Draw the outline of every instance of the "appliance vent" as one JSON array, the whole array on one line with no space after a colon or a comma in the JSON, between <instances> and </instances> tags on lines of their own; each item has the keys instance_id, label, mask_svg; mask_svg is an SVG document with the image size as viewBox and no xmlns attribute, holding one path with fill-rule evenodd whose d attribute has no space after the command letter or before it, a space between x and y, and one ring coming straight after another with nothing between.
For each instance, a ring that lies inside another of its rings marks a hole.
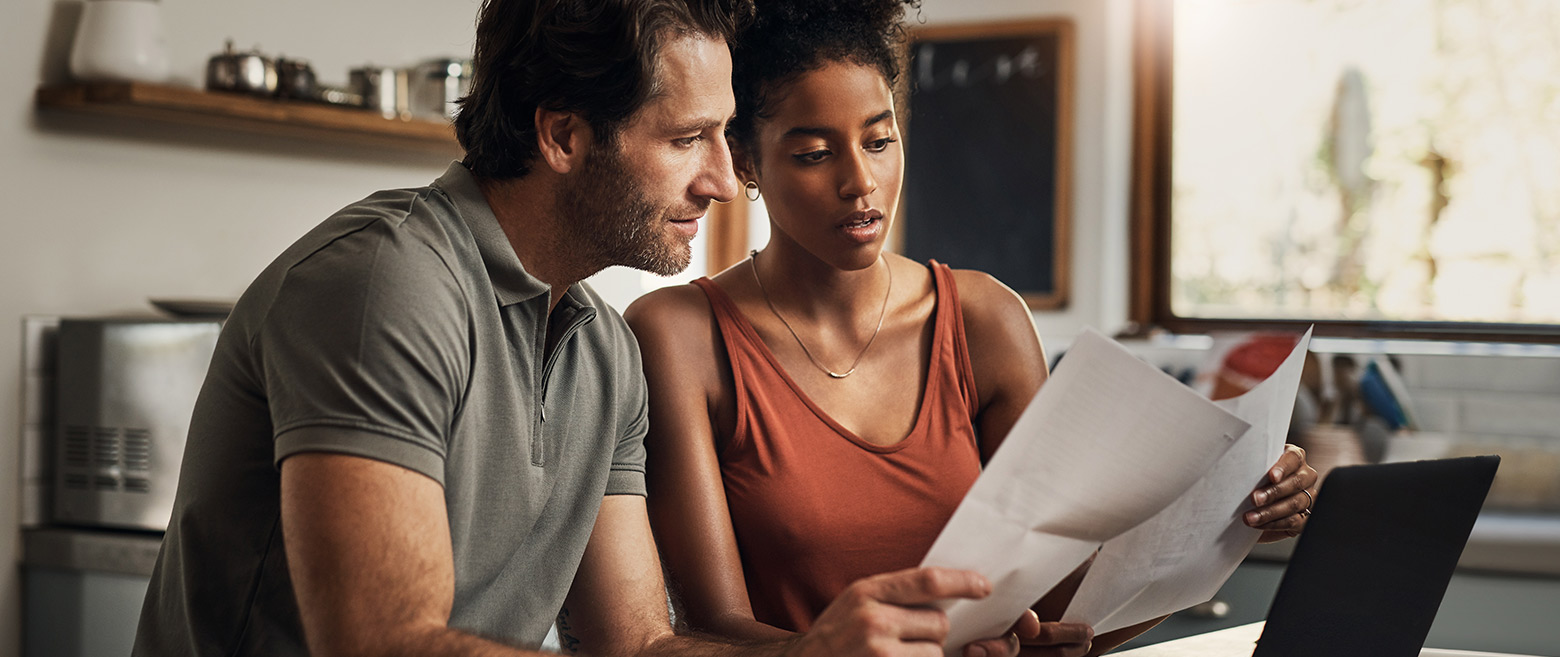
<instances>
[{"instance_id":1,"label":"appliance vent","mask_svg":"<svg viewBox=\"0 0 1560 657\"><path fill-rule=\"evenodd\" d=\"M115 428L105 427L96 427L93 433L93 459L96 466L101 467L113 467L119 465L121 449L119 430Z\"/></svg>"},{"instance_id":2,"label":"appliance vent","mask_svg":"<svg viewBox=\"0 0 1560 657\"><path fill-rule=\"evenodd\" d=\"M124 457L126 470L150 472L151 448L150 430L145 429L125 428L124 433Z\"/></svg>"},{"instance_id":3,"label":"appliance vent","mask_svg":"<svg viewBox=\"0 0 1560 657\"><path fill-rule=\"evenodd\" d=\"M85 490L89 489L89 476L82 474L65 474L63 477L65 488L73 490Z\"/></svg>"},{"instance_id":4,"label":"appliance vent","mask_svg":"<svg viewBox=\"0 0 1560 657\"><path fill-rule=\"evenodd\" d=\"M91 430L86 426L67 426L65 430L64 443L64 458L66 466L86 468L89 464L90 454Z\"/></svg>"},{"instance_id":5,"label":"appliance vent","mask_svg":"<svg viewBox=\"0 0 1560 657\"><path fill-rule=\"evenodd\" d=\"M147 494L151 492L151 483L149 479L143 478L127 478L123 481L126 492Z\"/></svg>"},{"instance_id":6,"label":"appliance vent","mask_svg":"<svg viewBox=\"0 0 1560 657\"><path fill-rule=\"evenodd\" d=\"M95 490L117 490L119 483L119 477L103 475L98 475L92 478Z\"/></svg>"}]
</instances>

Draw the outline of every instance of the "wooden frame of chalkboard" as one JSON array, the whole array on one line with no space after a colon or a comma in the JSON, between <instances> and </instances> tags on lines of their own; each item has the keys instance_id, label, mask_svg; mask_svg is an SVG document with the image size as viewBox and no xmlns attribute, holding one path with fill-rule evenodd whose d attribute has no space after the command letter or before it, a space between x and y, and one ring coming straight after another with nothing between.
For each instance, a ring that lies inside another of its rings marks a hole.
<instances>
[{"instance_id":1,"label":"wooden frame of chalkboard","mask_svg":"<svg viewBox=\"0 0 1560 657\"><path fill-rule=\"evenodd\" d=\"M1074 26L1070 20L1046 19L915 28L910 31L910 59L904 78L909 85L906 127L906 172L898 240L902 252L916 260L934 258L956 268L978 269L994 276L1019 292L1032 310L1060 309L1066 305L1069 289L1074 43Z\"/></svg>"}]
</instances>

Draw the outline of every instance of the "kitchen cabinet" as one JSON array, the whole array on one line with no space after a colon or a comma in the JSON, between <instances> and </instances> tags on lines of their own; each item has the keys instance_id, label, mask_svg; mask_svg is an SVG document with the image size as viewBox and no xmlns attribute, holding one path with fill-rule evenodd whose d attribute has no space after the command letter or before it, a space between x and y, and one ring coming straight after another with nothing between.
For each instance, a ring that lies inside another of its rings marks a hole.
<instances>
[{"instance_id":1,"label":"kitchen cabinet","mask_svg":"<svg viewBox=\"0 0 1560 657\"><path fill-rule=\"evenodd\" d=\"M371 110L298 101L279 100L221 92L208 92L191 88L134 82L49 85L38 89L34 100L39 110L88 113L188 125L198 125L229 131L331 143L362 145L459 157L461 152L450 123L438 121L386 119Z\"/></svg>"},{"instance_id":2,"label":"kitchen cabinet","mask_svg":"<svg viewBox=\"0 0 1560 657\"><path fill-rule=\"evenodd\" d=\"M23 530L24 637L23 650L24 657L90 657L100 655L128 655L133 642L140 612L161 543L160 532L134 532L78 528L39 528Z\"/></svg>"}]
</instances>

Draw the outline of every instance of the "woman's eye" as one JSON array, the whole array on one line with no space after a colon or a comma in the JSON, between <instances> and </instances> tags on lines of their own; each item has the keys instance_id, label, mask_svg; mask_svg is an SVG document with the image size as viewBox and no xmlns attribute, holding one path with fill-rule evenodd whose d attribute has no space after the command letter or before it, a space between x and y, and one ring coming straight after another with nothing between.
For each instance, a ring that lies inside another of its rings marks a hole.
<instances>
[{"instance_id":1,"label":"woman's eye","mask_svg":"<svg viewBox=\"0 0 1560 657\"><path fill-rule=\"evenodd\" d=\"M874 152L879 152L885 150L889 144L897 141L897 139L890 137L887 137L872 141L867 143L867 150Z\"/></svg>"},{"instance_id":2,"label":"woman's eye","mask_svg":"<svg viewBox=\"0 0 1560 657\"><path fill-rule=\"evenodd\" d=\"M830 151L823 149L792 155L797 160L804 163L815 163L821 161L830 154Z\"/></svg>"}]
</instances>

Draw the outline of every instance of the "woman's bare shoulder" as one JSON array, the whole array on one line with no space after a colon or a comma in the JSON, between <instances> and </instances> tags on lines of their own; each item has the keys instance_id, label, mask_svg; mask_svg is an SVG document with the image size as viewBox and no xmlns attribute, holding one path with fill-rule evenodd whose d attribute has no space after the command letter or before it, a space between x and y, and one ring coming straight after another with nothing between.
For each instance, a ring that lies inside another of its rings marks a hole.
<instances>
[{"instance_id":1,"label":"woman's bare shoulder","mask_svg":"<svg viewBox=\"0 0 1560 657\"><path fill-rule=\"evenodd\" d=\"M966 329L982 331L1018 328L1033 331L1033 319L1027 304L1019 294L991 275L977 270L956 269L951 270L960 301L960 307L965 319Z\"/></svg>"},{"instance_id":2,"label":"woman's bare shoulder","mask_svg":"<svg viewBox=\"0 0 1560 657\"><path fill-rule=\"evenodd\" d=\"M716 367L715 349L718 345L718 328L708 298L702 290L692 283L656 289L641 296L624 311L623 316L639 342L642 358L647 370L665 368L685 372L698 372L701 377L709 375Z\"/></svg>"}]
</instances>

